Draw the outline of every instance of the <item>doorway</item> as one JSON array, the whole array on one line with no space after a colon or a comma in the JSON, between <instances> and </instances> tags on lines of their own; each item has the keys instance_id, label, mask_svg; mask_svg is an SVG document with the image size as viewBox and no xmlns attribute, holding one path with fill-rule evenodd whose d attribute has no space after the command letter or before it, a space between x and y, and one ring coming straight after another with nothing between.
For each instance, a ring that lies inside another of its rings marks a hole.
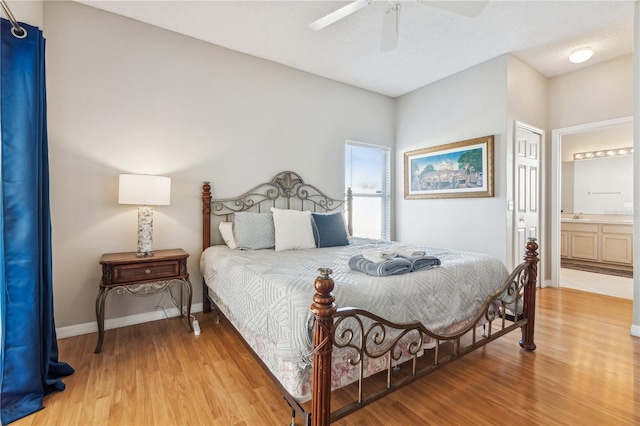
<instances>
[{"instance_id":1,"label":"doorway","mask_svg":"<svg viewBox=\"0 0 640 426\"><path fill-rule=\"evenodd\" d=\"M628 277L632 268L633 198L632 128L633 117L617 119L560 129L552 131L551 156L551 234L550 238L551 266L551 287L563 286L618 297L633 299L633 279ZM619 269L627 269L626 273L617 273ZM562 264L569 265L572 269L562 268ZM610 275L602 275L611 267ZM598 273L589 272L590 268Z\"/></svg>"}]
</instances>

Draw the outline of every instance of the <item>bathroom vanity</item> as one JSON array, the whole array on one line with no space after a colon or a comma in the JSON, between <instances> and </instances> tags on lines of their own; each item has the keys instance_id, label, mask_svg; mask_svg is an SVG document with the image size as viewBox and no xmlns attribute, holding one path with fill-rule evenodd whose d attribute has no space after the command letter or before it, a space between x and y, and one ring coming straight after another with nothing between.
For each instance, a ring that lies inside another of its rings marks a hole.
<instances>
[{"instance_id":1,"label":"bathroom vanity","mask_svg":"<svg viewBox=\"0 0 640 426\"><path fill-rule=\"evenodd\" d=\"M564 215L561 219L561 260L575 263L588 264L613 269L617 269L630 271L633 267L633 217L618 215L590 215L581 214L577 215Z\"/></svg>"}]
</instances>

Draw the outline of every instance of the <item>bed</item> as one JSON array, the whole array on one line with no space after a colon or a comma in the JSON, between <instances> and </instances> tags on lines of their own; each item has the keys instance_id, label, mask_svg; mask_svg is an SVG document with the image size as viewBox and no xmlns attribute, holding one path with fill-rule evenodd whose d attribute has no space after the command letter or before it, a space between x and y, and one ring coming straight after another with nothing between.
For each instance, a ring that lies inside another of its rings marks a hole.
<instances>
[{"instance_id":1,"label":"bed","mask_svg":"<svg viewBox=\"0 0 640 426\"><path fill-rule=\"evenodd\" d=\"M202 187L203 227L203 250L201 265L204 281L204 312L214 310L231 323L272 379L291 408L293 425L297 414L305 424L326 425L429 373L509 332L521 329L520 347L528 351L536 350L534 340L535 290L538 257L536 240L528 241L523 263L510 272L496 259L484 254L427 246L408 247L416 253L415 258L394 255L401 248L392 242L352 237L352 203L350 190L345 200L331 198L315 186L308 184L295 172L285 171L235 198L213 199L208 181ZM351 388L354 400L332 408L332 391ZM360 268L363 255L393 253L391 260L365 264L369 269Z\"/></svg>"}]
</instances>

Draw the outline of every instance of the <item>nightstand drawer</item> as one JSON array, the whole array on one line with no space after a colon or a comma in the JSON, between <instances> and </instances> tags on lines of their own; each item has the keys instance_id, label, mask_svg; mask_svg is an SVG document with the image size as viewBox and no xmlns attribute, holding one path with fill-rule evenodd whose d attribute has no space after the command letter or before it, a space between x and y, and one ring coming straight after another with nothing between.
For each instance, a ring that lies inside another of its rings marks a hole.
<instances>
[{"instance_id":1,"label":"nightstand drawer","mask_svg":"<svg viewBox=\"0 0 640 426\"><path fill-rule=\"evenodd\" d=\"M160 280L178 276L180 273L179 260L174 261L152 262L148 262L143 265L138 264L132 265L115 265L113 268L113 277L112 284L117 284L145 280Z\"/></svg>"}]
</instances>

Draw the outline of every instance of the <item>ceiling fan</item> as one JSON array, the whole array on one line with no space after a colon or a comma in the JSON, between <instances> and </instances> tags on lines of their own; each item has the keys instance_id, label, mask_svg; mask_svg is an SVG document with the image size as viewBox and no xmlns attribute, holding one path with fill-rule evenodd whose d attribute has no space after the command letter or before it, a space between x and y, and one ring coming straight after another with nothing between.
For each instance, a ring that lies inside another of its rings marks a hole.
<instances>
[{"instance_id":1,"label":"ceiling fan","mask_svg":"<svg viewBox=\"0 0 640 426\"><path fill-rule=\"evenodd\" d=\"M397 45L399 30L399 17L401 6L399 1L388 0L389 6L384 14L381 43L381 51L384 52L395 49ZM427 5L467 17L474 18L478 16L485 8L488 4L488 0L463 1L443 1L415 0L415 2ZM373 0L356 0L316 20L309 24L310 29L316 31L320 30L350 15L359 11L372 4Z\"/></svg>"}]
</instances>

